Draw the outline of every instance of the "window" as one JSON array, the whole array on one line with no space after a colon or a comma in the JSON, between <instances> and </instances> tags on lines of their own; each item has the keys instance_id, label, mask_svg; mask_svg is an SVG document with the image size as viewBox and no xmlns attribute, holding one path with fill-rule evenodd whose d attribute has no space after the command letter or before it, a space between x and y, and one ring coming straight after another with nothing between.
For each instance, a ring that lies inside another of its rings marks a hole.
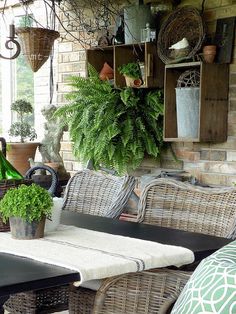
<instances>
[{"instance_id":1,"label":"window","mask_svg":"<svg viewBox=\"0 0 236 314\"><path fill-rule=\"evenodd\" d=\"M8 133L9 127L12 122L16 121L17 117L13 115L10 109L11 103L18 99L23 98L29 101L33 104L34 102L34 75L22 54L21 53L19 57L13 60L9 60L1 59L0 62L0 112L1 116L0 121L0 134L8 140ZM2 20L1 23L1 53L5 56L9 56L10 51L4 49L5 41L8 35L8 30L6 25L6 21ZM15 23L16 27L21 26L28 26L32 25L32 19L23 15L18 15L15 19ZM33 114L29 119L32 125L34 124L34 119Z\"/></svg>"}]
</instances>

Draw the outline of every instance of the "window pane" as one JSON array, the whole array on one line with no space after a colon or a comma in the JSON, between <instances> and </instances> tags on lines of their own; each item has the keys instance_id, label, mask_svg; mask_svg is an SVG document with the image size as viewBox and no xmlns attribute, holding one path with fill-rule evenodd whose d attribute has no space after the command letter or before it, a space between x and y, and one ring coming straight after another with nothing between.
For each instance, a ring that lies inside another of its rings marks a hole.
<instances>
[{"instance_id":1,"label":"window pane","mask_svg":"<svg viewBox=\"0 0 236 314\"><path fill-rule=\"evenodd\" d=\"M21 53L19 57L16 60L16 68L15 66L16 74L15 83L16 89L15 93L16 97L14 98L19 99L25 99L31 103L33 106L34 104L34 77L33 72L31 69L22 53ZM28 16L23 16L16 18L16 25L22 27L31 26L32 24L32 19ZM28 122L34 123L33 114Z\"/></svg>"}]
</instances>

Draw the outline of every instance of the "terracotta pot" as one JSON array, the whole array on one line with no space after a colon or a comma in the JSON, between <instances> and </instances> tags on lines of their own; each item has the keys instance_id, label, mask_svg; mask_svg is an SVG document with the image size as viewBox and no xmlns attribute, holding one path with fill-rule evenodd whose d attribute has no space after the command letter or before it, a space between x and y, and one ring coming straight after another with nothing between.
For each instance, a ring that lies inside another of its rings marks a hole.
<instances>
[{"instance_id":1,"label":"terracotta pot","mask_svg":"<svg viewBox=\"0 0 236 314\"><path fill-rule=\"evenodd\" d=\"M140 87L142 84L142 80L140 79L136 79L126 76L125 75L126 86L129 87Z\"/></svg>"},{"instance_id":2,"label":"terracotta pot","mask_svg":"<svg viewBox=\"0 0 236 314\"><path fill-rule=\"evenodd\" d=\"M29 142L27 143L8 143L7 146L7 158L12 165L24 176L26 172L30 167L29 158L30 158L34 159L36 150L39 144L40 143L34 142Z\"/></svg>"},{"instance_id":3,"label":"terracotta pot","mask_svg":"<svg viewBox=\"0 0 236 314\"><path fill-rule=\"evenodd\" d=\"M107 62L105 62L102 69L99 74L100 79L102 80L106 80L113 79L114 77L114 71L109 65Z\"/></svg>"},{"instance_id":4,"label":"terracotta pot","mask_svg":"<svg viewBox=\"0 0 236 314\"><path fill-rule=\"evenodd\" d=\"M9 219L10 223L11 236L16 239L24 239L28 240L33 239L42 238L44 235L45 222L46 218L42 218L39 222L37 221L28 222L18 217L12 217Z\"/></svg>"},{"instance_id":5,"label":"terracotta pot","mask_svg":"<svg viewBox=\"0 0 236 314\"><path fill-rule=\"evenodd\" d=\"M215 58L216 52L216 46L214 45L210 45L208 46L204 46L203 49L203 53L204 61L207 63L213 63Z\"/></svg>"}]
</instances>

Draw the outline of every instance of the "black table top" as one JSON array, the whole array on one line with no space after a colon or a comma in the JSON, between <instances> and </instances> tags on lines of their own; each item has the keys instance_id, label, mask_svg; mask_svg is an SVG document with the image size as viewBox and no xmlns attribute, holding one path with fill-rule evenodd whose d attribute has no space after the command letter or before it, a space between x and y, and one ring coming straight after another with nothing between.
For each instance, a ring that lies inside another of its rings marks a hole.
<instances>
[{"instance_id":1,"label":"black table top","mask_svg":"<svg viewBox=\"0 0 236 314\"><path fill-rule=\"evenodd\" d=\"M200 260L230 242L231 240L223 238L194 233L186 232L178 230L165 228L132 222L121 221L112 219L70 212L62 212L61 220L62 224L72 225L93 230L142 239L166 244L182 246L190 249L194 252L196 260ZM0 298L7 295L19 292L50 287L69 283L80 280L80 276L77 272L60 267L39 262L26 258L18 257L10 254L0 253Z\"/></svg>"},{"instance_id":2,"label":"black table top","mask_svg":"<svg viewBox=\"0 0 236 314\"><path fill-rule=\"evenodd\" d=\"M10 254L0 253L0 297L3 296L19 292L51 287L65 284L80 280L80 275L76 271L70 270L65 268L43 263L30 259L16 256Z\"/></svg>"},{"instance_id":3,"label":"black table top","mask_svg":"<svg viewBox=\"0 0 236 314\"><path fill-rule=\"evenodd\" d=\"M157 242L170 245L180 246L191 249L195 256L195 260L198 261L204 258L232 241L233 240L224 238L196 233L167 228L140 223L124 221L102 217L94 216L72 212L66 212L62 212L61 221L62 224L73 225L79 227L103 232L125 236L135 238Z\"/></svg>"}]
</instances>

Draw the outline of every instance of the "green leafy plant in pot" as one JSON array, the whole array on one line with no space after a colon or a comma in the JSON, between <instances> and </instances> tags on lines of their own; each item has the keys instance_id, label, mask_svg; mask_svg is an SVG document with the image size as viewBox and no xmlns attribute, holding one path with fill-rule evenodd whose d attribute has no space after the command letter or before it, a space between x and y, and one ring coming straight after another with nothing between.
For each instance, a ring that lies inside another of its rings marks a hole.
<instances>
[{"instance_id":1,"label":"green leafy plant in pot","mask_svg":"<svg viewBox=\"0 0 236 314\"><path fill-rule=\"evenodd\" d=\"M9 130L9 135L11 136L20 137L20 143L24 143L28 137L30 141L33 141L37 136L34 128L27 122L26 117L33 112L33 108L30 102L27 101L22 99L19 99L12 103L11 108L11 110L16 112L19 116L19 121L12 124Z\"/></svg>"},{"instance_id":2,"label":"green leafy plant in pot","mask_svg":"<svg viewBox=\"0 0 236 314\"><path fill-rule=\"evenodd\" d=\"M72 90L67 96L69 103L57 109L55 114L63 118L63 122L68 126L70 137L73 143L73 153L82 162L92 161L94 167L98 169L101 166L115 170L120 174L126 173L137 168L146 156L150 156L158 159L163 145L163 90L154 90L134 89L129 87L122 89L115 89L106 81L101 81L95 69L91 67L89 69L90 76L87 78L76 76L71 77L71 82Z\"/></svg>"},{"instance_id":3,"label":"green leafy plant in pot","mask_svg":"<svg viewBox=\"0 0 236 314\"><path fill-rule=\"evenodd\" d=\"M143 83L141 76L142 78L142 76L139 64L136 62L129 62L131 63L124 64L118 67L118 71L125 77L127 87L138 87L142 85Z\"/></svg>"},{"instance_id":4,"label":"green leafy plant in pot","mask_svg":"<svg viewBox=\"0 0 236 314\"><path fill-rule=\"evenodd\" d=\"M11 110L17 113L18 122L13 122L9 130L9 135L15 138L19 137L21 142L12 142L8 143L7 148L7 158L20 173L24 175L29 168L29 158L34 159L35 153L39 143L35 142L31 142L31 141L35 140L37 136L35 129L31 126L29 122L29 118L33 111L33 107L32 107L31 103L23 99L19 99L12 103ZM26 142L27 138L30 142L27 142Z\"/></svg>"},{"instance_id":5,"label":"green leafy plant in pot","mask_svg":"<svg viewBox=\"0 0 236 314\"><path fill-rule=\"evenodd\" d=\"M2 218L5 223L9 218L11 233L13 238L22 239L33 239L43 237L44 233L45 219L51 217L51 211L53 203L52 197L47 190L34 183L28 186L23 184L16 188L9 189L6 193L3 198L0 202L0 211Z\"/></svg>"}]
</instances>

